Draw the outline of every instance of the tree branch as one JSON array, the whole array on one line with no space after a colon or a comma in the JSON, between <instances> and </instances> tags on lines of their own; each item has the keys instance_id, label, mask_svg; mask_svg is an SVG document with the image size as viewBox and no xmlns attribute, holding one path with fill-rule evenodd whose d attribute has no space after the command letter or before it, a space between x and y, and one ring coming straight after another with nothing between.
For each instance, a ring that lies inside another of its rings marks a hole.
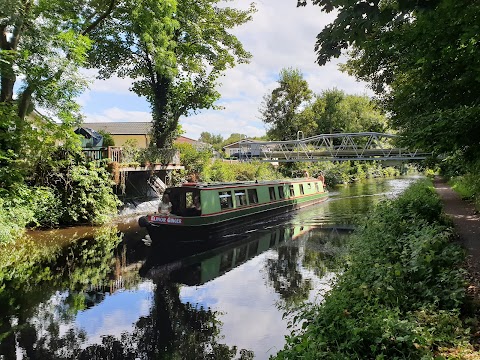
<instances>
[{"instance_id":1,"label":"tree branch","mask_svg":"<svg viewBox=\"0 0 480 360\"><path fill-rule=\"evenodd\" d=\"M82 35L86 35L96 28L97 26L111 14L114 8L116 0L110 0L110 3L108 9L101 15L91 24L83 31L82 30Z\"/></svg>"}]
</instances>

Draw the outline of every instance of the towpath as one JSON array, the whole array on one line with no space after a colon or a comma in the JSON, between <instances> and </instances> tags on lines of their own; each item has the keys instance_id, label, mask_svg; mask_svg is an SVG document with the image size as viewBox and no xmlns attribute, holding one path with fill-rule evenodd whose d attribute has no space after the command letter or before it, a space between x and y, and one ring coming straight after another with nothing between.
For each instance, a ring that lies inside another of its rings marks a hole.
<instances>
[{"instance_id":1,"label":"towpath","mask_svg":"<svg viewBox=\"0 0 480 360\"><path fill-rule=\"evenodd\" d=\"M437 192L442 200L445 212L453 221L457 239L464 248L466 252L467 258L468 283L467 293L472 299L474 315L477 319L477 323L472 332L471 342L477 351L480 350L480 252L480 217L473 204L461 199L459 195L440 177L434 178L434 185Z\"/></svg>"},{"instance_id":2,"label":"towpath","mask_svg":"<svg viewBox=\"0 0 480 360\"><path fill-rule=\"evenodd\" d=\"M462 199L443 179L436 177L434 181L434 185L437 192L443 201L445 213L451 218L454 224L456 234L458 235L458 240L465 249L467 254L467 259L470 275L475 278L477 285L480 280L480 217L475 210L474 205Z\"/></svg>"}]
</instances>

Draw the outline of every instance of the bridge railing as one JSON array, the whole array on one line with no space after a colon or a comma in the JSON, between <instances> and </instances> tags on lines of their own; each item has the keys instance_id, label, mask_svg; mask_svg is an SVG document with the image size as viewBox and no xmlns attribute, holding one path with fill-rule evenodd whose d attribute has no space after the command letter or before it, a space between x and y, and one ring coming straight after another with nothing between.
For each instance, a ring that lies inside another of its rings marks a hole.
<instances>
[{"instance_id":1,"label":"bridge railing","mask_svg":"<svg viewBox=\"0 0 480 360\"><path fill-rule=\"evenodd\" d=\"M323 134L305 138L298 137L296 140L280 141L251 141L247 139L239 142L239 145L244 152L248 153L254 146L260 149L259 161L273 161L282 162L305 161L319 161L374 160L420 160L432 155L430 154L398 147L395 141L397 135L372 132L365 132L361 133L345 133Z\"/></svg>"}]
</instances>

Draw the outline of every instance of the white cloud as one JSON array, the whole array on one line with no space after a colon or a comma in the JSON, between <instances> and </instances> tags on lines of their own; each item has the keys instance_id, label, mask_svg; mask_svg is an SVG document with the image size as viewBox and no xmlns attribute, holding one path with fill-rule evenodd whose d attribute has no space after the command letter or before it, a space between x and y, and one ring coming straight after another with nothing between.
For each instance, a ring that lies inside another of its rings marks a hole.
<instances>
[{"instance_id":1,"label":"white cloud","mask_svg":"<svg viewBox=\"0 0 480 360\"><path fill-rule=\"evenodd\" d=\"M106 109L99 113L86 113L84 122L146 122L151 121L151 113L143 111L129 111L116 107Z\"/></svg>"}]
</instances>

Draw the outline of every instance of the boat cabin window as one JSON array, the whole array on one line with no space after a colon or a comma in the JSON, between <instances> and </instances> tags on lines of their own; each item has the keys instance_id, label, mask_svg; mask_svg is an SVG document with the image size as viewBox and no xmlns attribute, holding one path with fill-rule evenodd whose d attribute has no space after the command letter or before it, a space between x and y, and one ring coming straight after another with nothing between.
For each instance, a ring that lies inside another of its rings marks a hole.
<instances>
[{"instance_id":1,"label":"boat cabin window","mask_svg":"<svg viewBox=\"0 0 480 360\"><path fill-rule=\"evenodd\" d=\"M317 181L315 184L316 192L320 192L319 187L319 185Z\"/></svg>"},{"instance_id":2,"label":"boat cabin window","mask_svg":"<svg viewBox=\"0 0 480 360\"><path fill-rule=\"evenodd\" d=\"M186 207L188 208L193 206L193 192L187 192L185 193Z\"/></svg>"},{"instance_id":3,"label":"boat cabin window","mask_svg":"<svg viewBox=\"0 0 480 360\"><path fill-rule=\"evenodd\" d=\"M307 183L307 186L310 191L312 188L312 187L311 183Z\"/></svg>"},{"instance_id":4,"label":"boat cabin window","mask_svg":"<svg viewBox=\"0 0 480 360\"><path fill-rule=\"evenodd\" d=\"M293 184L289 185L289 187L290 197L294 197L295 196L294 185Z\"/></svg>"},{"instance_id":5,"label":"boat cabin window","mask_svg":"<svg viewBox=\"0 0 480 360\"><path fill-rule=\"evenodd\" d=\"M247 190L249 202L250 204L254 204L258 203L257 189L249 189Z\"/></svg>"},{"instance_id":6,"label":"boat cabin window","mask_svg":"<svg viewBox=\"0 0 480 360\"><path fill-rule=\"evenodd\" d=\"M167 190L170 196L170 200L172 204L172 208L171 213L175 215L184 216L197 216L201 215L200 193L199 190L194 189L174 188Z\"/></svg>"},{"instance_id":7,"label":"boat cabin window","mask_svg":"<svg viewBox=\"0 0 480 360\"><path fill-rule=\"evenodd\" d=\"M304 193L304 191L303 184L301 184L299 185L300 189L300 194L303 195Z\"/></svg>"},{"instance_id":8,"label":"boat cabin window","mask_svg":"<svg viewBox=\"0 0 480 360\"><path fill-rule=\"evenodd\" d=\"M221 209L226 209L233 208L233 204L231 192L229 191L222 191L224 192L219 192L219 197L220 205Z\"/></svg>"},{"instance_id":9,"label":"boat cabin window","mask_svg":"<svg viewBox=\"0 0 480 360\"><path fill-rule=\"evenodd\" d=\"M283 186L278 186L279 199L283 199L285 197L284 190Z\"/></svg>"},{"instance_id":10,"label":"boat cabin window","mask_svg":"<svg viewBox=\"0 0 480 360\"><path fill-rule=\"evenodd\" d=\"M269 191L270 199L271 201L276 200L275 192L275 188L273 187L269 187Z\"/></svg>"},{"instance_id":11,"label":"boat cabin window","mask_svg":"<svg viewBox=\"0 0 480 360\"><path fill-rule=\"evenodd\" d=\"M236 206L243 206L247 205L247 201L245 191L237 191L236 193L235 191Z\"/></svg>"}]
</instances>

